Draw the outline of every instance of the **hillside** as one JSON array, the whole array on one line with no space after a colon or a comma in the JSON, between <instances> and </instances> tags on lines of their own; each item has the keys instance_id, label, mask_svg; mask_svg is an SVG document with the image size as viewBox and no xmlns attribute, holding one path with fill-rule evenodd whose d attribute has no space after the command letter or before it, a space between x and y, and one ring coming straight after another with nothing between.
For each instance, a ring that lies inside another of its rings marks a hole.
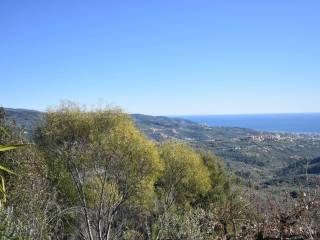
<instances>
[{"instance_id":1,"label":"hillside","mask_svg":"<svg viewBox=\"0 0 320 240\"><path fill-rule=\"evenodd\" d=\"M25 130L29 130L33 128L41 118L42 116L42 112L34 110L24 109L18 109L6 108L5 110L7 118L14 121L18 126L27 129Z\"/></svg>"},{"instance_id":2,"label":"hillside","mask_svg":"<svg viewBox=\"0 0 320 240\"><path fill-rule=\"evenodd\" d=\"M151 116L139 114L133 114L132 117L140 130L146 134L149 138L159 142L169 139L173 139L185 141L197 148L203 148L212 151L226 162L227 166L235 173L244 179L249 179L256 183L262 187L266 187L283 184L288 185L296 185L295 175L300 174L301 179L305 177L301 169L305 169L305 165L306 159L312 160L309 166L310 179L314 179L319 173L319 166L318 162L313 163L320 155L320 135L291 134L260 132L248 129L223 127L210 127L187 120L176 118L171 118L160 116ZM29 135L33 126L40 120L42 113L34 110L16 109L5 109L8 119L15 120L18 125L25 128Z\"/></svg>"},{"instance_id":3,"label":"hillside","mask_svg":"<svg viewBox=\"0 0 320 240\"><path fill-rule=\"evenodd\" d=\"M263 187L285 184L286 185L297 185L293 178L295 173L287 172L287 168L292 164L297 162L304 167L305 159L312 159L320 156L320 136L316 135L292 134L261 132L248 129L224 127L210 127L187 120L176 118L157 117L142 115L133 115L134 119L141 130L151 138L160 141L168 139L177 139L186 141L195 147L200 147L211 150L225 161L229 168L239 176L245 179L250 179L259 183ZM275 181L281 177L282 181ZM313 176L311 173L310 180ZM304 174L300 177L304 178ZM312 173L316 175L319 173Z\"/></svg>"},{"instance_id":4,"label":"hillside","mask_svg":"<svg viewBox=\"0 0 320 240\"><path fill-rule=\"evenodd\" d=\"M268 183L271 185L285 185L294 183L296 185L307 185L312 187L316 187L320 182L320 157L312 159L306 159L290 163L285 167L279 170L274 178ZM308 184L306 184L306 180L308 180Z\"/></svg>"}]
</instances>

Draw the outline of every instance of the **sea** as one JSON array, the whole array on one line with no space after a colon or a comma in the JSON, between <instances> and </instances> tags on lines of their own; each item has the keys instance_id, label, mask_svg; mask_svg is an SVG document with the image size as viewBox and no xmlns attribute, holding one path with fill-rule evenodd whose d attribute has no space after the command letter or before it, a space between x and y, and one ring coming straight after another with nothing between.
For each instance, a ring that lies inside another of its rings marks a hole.
<instances>
[{"instance_id":1,"label":"sea","mask_svg":"<svg viewBox=\"0 0 320 240\"><path fill-rule=\"evenodd\" d=\"M232 115L192 115L178 116L181 118L208 125L209 126L234 127L248 128L261 131L295 133L320 134L320 113L292 113L288 114L254 114Z\"/></svg>"}]
</instances>

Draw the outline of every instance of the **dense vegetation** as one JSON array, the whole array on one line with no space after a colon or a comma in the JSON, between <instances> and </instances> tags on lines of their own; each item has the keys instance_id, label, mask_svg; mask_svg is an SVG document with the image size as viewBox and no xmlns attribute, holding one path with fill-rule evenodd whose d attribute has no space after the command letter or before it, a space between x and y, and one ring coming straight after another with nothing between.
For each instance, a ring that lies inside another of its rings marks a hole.
<instances>
[{"instance_id":1,"label":"dense vegetation","mask_svg":"<svg viewBox=\"0 0 320 240\"><path fill-rule=\"evenodd\" d=\"M254 183L255 187L263 190L268 189L277 189L290 188L297 190L302 186L308 186L315 187L319 181L319 169L316 165L315 161L320 155L320 135L278 133L260 132L248 129L224 127L211 127L195 123L184 119L134 114L131 116L138 128L149 138L158 142L164 142L169 140L182 141L196 149L204 149L210 152L214 152L218 156L226 163L227 168L244 181L246 181L250 184ZM17 125L22 127L26 130L27 136L32 137L32 128L37 125L41 118L43 113L31 110L19 109L6 109L7 118L16 121ZM308 178L306 178L306 168L308 168ZM301 170L294 170L298 168Z\"/></svg>"},{"instance_id":2,"label":"dense vegetation","mask_svg":"<svg viewBox=\"0 0 320 240\"><path fill-rule=\"evenodd\" d=\"M67 103L44 114L31 139L25 139L25 135L15 124L5 120L5 115L2 109L0 116L0 145L24 144L24 147L0 153L0 165L11 169L15 174L2 174L6 181L6 192L7 200L0 209L0 239L133 239L163 240L172 239L315 239L320 237L319 228L320 224L319 203L317 192L293 192L275 199L271 196L257 195L253 189L243 188L240 179L228 173L223 163L217 156L198 147L194 149L187 143L171 139L157 143L150 140L137 129L130 116L117 109L86 110L72 103Z\"/></svg>"}]
</instances>

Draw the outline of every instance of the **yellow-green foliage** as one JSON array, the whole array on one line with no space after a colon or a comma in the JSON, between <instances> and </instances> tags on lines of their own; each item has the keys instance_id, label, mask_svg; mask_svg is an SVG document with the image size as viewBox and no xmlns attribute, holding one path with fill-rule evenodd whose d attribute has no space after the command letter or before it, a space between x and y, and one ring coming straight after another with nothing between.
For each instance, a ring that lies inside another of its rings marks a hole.
<instances>
[{"instance_id":1,"label":"yellow-green foliage","mask_svg":"<svg viewBox=\"0 0 320 240\"><path fill-rule=\"evenodd\" d=\"M3 206L5 202L6 204L7 196L5 182L4 178L2 174L5 173L15 174L12 171L5 167L1 165L0 166L0 210ZM0 145L0 152L8 151L14 149L18 148L19 147L23 145Z\"/></svg>"},{"instance_id":2,"label":"yellow-green foliage","mask_svg":"<svg viewBox=\"0 0 320 240\"><path fill-rule=\"evenodd\" d=\"M110 206L111 206L115 204L120 201L123 196L122 195L119 191L119 190L116 184L111 182L102 183L101 179L98 178L100 177L95 176L88 180L88 181L85 185L85 192L89 207L92 208L98 207L97 204L99 202L99 198L103 199L102 205L103 204ZM103 187L104 189L105 190L101 191Z\"/></svg>"},{"instance_id":3,"label":"yellow-green foliage","mask_svg":"<svg viewBox=\"0 0 320 240\"><path fill-rule=\"evenodd\" d=\"M52 201L54 196L49 192L54 190L48 186L46 181L47 171L46 166L41 154L38 151L35 146L30 144L20 149L15 151L15 157L18 162L13 169L16 175L12 176L9 180L8 204L13 210L15 218L12 224L15 224L15 231L18 237L12 239L49 239L48 235L47 235L51 227L48 223L52 217L56 216L56 213L54 205Z\"/></svg>"},{"instance_id":4,"label":"yellow-green foliage","mask_svg":"<svg viewBox=\"0 0 320 240\"><path fill-rule=\"evenodd\" d=\"M195 152L188 146L182 143L172 142L168 142L160 145L160 156L165 164L164 172L159 183L160 191L164 191L168 198L172 197L179 203L187 202L191 203L197 200L198 197L207 193L211 187L209 171L204 164L199 154Z\"/></svg>"},{"instance_id":5,"label":"yellow-green foliage","mask_svg":"<svg viewBox=\"0 0 320 240\"><path fill-rule=\"evenodd\" d=\"M117 175L118 181L126 181L132 184L138 181L140 184L134 184L136 188L141 188L141 185L152 185L159 175L163 167L158 154L155 144L149 140L136 129L131 120L127 120L118 123L110 132L108 138L110 142L106 146L108 152L115 156L110 167L121 175ZM138 189L131 189L133 192Z\"/></svg>"},{"instance_id":6,"label":"yellow-green foliage","mask_svg":"<svg viewBox=\"0 0 320 240\"><path fill-rule=\"evenodd\" d=\"M229 178L221 161L213 153L203 152L196 152L189 146L183 143L170 141L157 145L145 137L136 127L129 115L118 109L105 109L89 111L72 103L67 103L53 110L46 112L34 135L36 144L13 152L14 158L7 156L10 152L0 155L1 164L5 164L18 175L8 178L10 207L14 209L11 225L21 223L21 232L16 236L25 235L29 231L30 239L46 239L58 235L59 239L69 238L76 239L86 236L90 239L128 239L161 239L212 239L211 228L200 224L214 217L214 224L219 223L228 230L233 228L234 216L243 219L242 203L237 186ZM0 144L12 142L10 135L0 134ZM9 132L9 130L0 125L0 133ZM0 147L0 151L12 147Z\"/></svg>"},{"instance_id":7,"label":"yellow-green foliage","mask_svg":"<svg viewBox=\"0 0 320 240\"><path fill-rule=\"evenodd\" d=\"M222 162L217 156L210 152L206 152L202 151L200 154L202 159L208 170L210 175L210 179L212 187L207 193L202 200L203 207L208 207L218 205L225 201L227 196L230 194L230 182L229 177L226 172L224 164Z\"/></svg>"},{"instance_id":8,"label":"yellow-green foliage","mask_svg":"<svg viewBox=\"0 0 320 240\"><path fill-rule=\"evenodd\" d=\"M140 191L153 191L153 185L162 169L162 165L155 144L149 140L137 130L129 115L117 109L109 109L103 110L87 111L74 104L63 105L54 111L50 111L45 114L44 121L37 131L36 135L38 144L43 151L48 163L53 184L62 192L64 196L68 196L72 202L78 197L72 184L72 177L68 167L77 167L81 173L86 172L88 181L93 176L104 171L107 171L108 182L115 184L120 194L126 197L138 199L137 195L144 195Z\"/></svg>"}]
</instances>

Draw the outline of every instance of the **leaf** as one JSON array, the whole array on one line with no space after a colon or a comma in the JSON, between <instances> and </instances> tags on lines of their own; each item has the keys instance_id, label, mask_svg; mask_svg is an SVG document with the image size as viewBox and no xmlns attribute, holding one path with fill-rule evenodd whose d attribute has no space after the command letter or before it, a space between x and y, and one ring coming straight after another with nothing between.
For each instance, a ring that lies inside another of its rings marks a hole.
<instances>
[{"instance_id":1,"label":"leaf","mask_svg":"<svg viewBox=\"0 0 320 240\"><path fill-rule=\"evenodd\" d=\"M0 171L3 171L11 174L15 174L15 173L8 169L0 165Z\"/></svg>"},{"instance_id":2,"label":"leaf","mask_svg":"<svg viewBox=\"0 0 320 240\"><path fill-rule=\"evenodd\" d=\"M1 210L4 204L5 203L6 203L7 198L5 185L4 178L0 175L1 182L0 187L0 193L3 195L1 199L0 200L0 208Z\"/></svg>"},{"instance_id":3,"label":"leaf","mask_svg":"<svg viewBox=\"0 0 320 240\"><path fill-rule=\"evenodd\" d=\"M0 188L0 192L3 194L5 194L6 191L4 179L1 175L0 177L1 181Z\"/></svg>"},{"instance_id":4,"label":"leaf","mask_svg":"<svg viewBox=\"0 0 320 240\"><path fill-rule=\"evenodd\" d=\"M25 145L23 144L16 144L14 145L0 145L0 152L6 151L18 148L19 147L21 147ZM0 171L6 172L11 174L15 174L15 173L1 165L0 166Z\"/></svg>"},{"instance_id":5,"label":"leaf","mask_svg":"<svg viewBox=\"0 0 320 240\"><path fill-rule=\"evenodd\" d=\"M19 147L21 147L25 145L23 144L16 144L14 145L0 145L0 152L6 151L18 148Z\"/></svg>"}]
</instances>

